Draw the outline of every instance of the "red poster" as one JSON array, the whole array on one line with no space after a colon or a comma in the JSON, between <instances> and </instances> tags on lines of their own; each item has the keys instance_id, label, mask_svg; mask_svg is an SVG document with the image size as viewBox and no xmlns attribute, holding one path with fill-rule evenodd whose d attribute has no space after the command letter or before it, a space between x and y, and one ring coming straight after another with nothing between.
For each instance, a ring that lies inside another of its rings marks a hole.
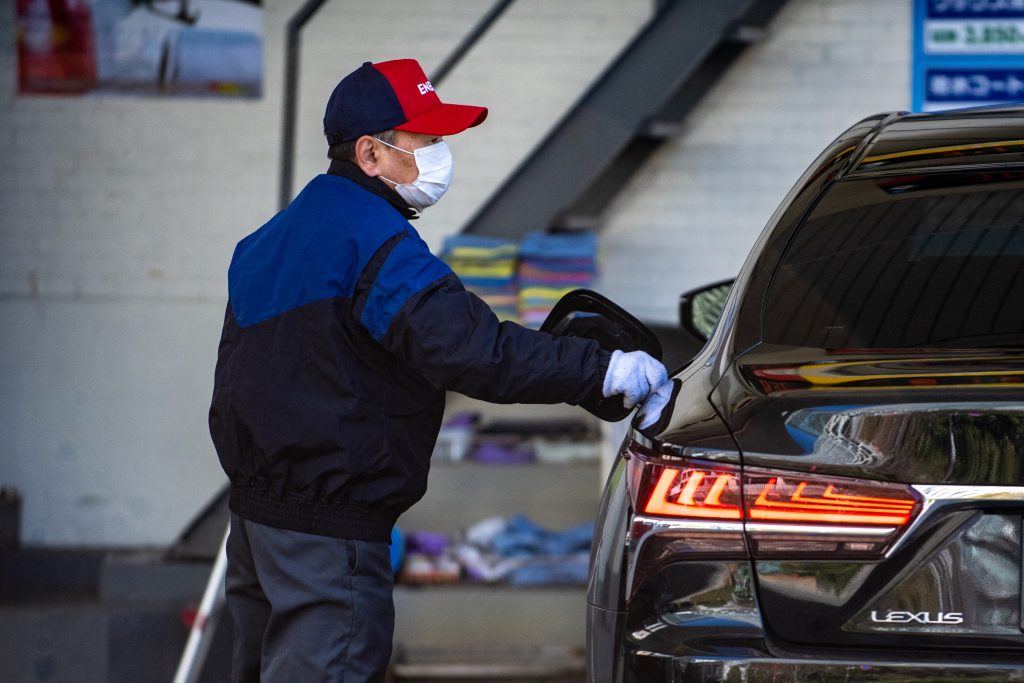
<instances>
[{"instance_id":1,"label":"red poster","mask_svg":"<svg viewBox=\"0 0 1024 683\"><path fill-rule=\"evenodd\" d=\"M138 94L142 95L260 97L262 89L262 10L259 0L16 0L19 94Z\"/></svg>"},{"instance_id":2,"label":"red poster","mask_svg":"<svg viewBox=\"0 0 1024 683\"><path fill-rule=\"evenodd\" d=\"M96 49L89 3L84 0L17 0L19 85L20 92L78 94L92 89L96 83Z\"/></svg>"}]
</instances>

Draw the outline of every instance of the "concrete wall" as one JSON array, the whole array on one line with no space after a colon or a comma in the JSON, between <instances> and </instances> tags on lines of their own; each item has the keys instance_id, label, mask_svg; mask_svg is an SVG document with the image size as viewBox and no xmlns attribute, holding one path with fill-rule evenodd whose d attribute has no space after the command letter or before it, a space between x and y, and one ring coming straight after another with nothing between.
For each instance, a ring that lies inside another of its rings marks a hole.
<instances>
[{"instance_id":1,"label":"concrete wall","mask_svg":"<svg viewBox=\"0 0 1024 683\"><path fill-rule=\"evenodd\" d=\"M234 243L276 211L284 25L301 0L276 0L265 7L264 97L258 101L17 97L12 2L0 9L0 403L0 485L16 486L24 495L23 538L28 543L55 545L158 545L168 543L224 482L207 434L206 412L225 297L225 271ZM764 43L751 49L695 112L684 132L661 151L615 203L603 240L605 274L600 288L644 318L673 320L679 291L735 273L759 230L794 180L832 137L864 114L906 107L909 100L910 0L789 0ZM488 123L450 141L457 163L454 189L416 226L433 247L468 218L647 19L652 8L648 0L520 0L439 89L443 99L491 106ZM295 188L326 167L320 127L324 103L336 80L363 61L416 55L430 73L491 4L466 0L336 0L327 3L305 33Z\"/></svg>"}]
</instances>

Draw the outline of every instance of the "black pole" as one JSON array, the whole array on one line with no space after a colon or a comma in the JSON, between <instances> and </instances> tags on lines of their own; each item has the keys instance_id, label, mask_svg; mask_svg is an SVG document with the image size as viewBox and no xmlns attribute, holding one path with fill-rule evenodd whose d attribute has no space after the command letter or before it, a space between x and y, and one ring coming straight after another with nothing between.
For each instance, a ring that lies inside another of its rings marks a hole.
<instances>
[{"instance_id":1,"label":"black pole","mask_svg":"<svg viewBox=\"0 0 1024 683\"><path fill-rule=\"evenodd\" d=\"M294 143L300 56L300 33L302 28L323 4L327 0L308 0L287 23L283 110L283 125L279 190L279 209L283 209L291 200L294 157Z\"/></svg>"},{"instance_id":2,"label":"black pole","mask_svg":"<svg viewBox=\"0 0 1024 683\"><path fill-rule=\"evenodd\" d=\"M455 49L438 68L430 82L435 86L440 83L490 27L515 0L498 0L488 12L464 38Z\"/></svg>"}]
</instances>

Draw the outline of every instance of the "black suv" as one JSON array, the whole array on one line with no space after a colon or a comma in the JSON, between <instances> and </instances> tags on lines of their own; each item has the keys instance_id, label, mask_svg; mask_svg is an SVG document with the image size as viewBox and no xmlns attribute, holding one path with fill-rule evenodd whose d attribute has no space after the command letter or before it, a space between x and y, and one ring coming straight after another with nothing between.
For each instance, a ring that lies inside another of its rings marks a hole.
<instances>
[{"instance_id":1,"label":"black suv","mask_svg":"<svg viewBox=\"0 0 1024 683\"><path fill-rule=\"evenodd\" d=\"M841 135L806 172L771 219L735 280L683 296L684 326L707 336L702 351L674 375L675 397L653 429L630 431L607 482L598 519L588 595L588 660L590 681L621 681L1001 680L1024 677L1024 614L1022 610L1022 516L1024 512L1024 109L1000 108L921 115L897 113L866 118ZM570 296L545 326L556 331L601 337L609 345L658 349L645 330L608 303ZM589 406L599 414L615 418L613 407Z\"/></svg>"}]
</instances>

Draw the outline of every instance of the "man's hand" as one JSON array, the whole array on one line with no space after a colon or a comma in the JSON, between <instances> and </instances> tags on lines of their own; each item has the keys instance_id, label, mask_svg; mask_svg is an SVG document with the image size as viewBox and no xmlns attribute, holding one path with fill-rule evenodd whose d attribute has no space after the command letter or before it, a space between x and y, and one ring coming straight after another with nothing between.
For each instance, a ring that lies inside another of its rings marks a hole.
<instances>
[{"instance_id":1,"label":"man's hand","mask_svg":"<svg viewBox=\"0 0 1024 683\"><path fill-rule=\"evenodd\" d=\"M641 430L649 427L656 423L660 418L663 410L667 405L673 394L674 384L670 379L656 388L644 402L640 410L640 422L639 427Z\"/></svg>"},{"instance_id":2,"label":"man's hand","mask_svg":"<svg viewBox=\"0 0 1024 683\"><path fill-rule=\"evenodd\" d=\"M662 363L643 351L624 352L617 350L612 353L604 380L602 393L606 398L621 393L626 408L631 408L643 402L657 389L668 382L667 370ZM670 387L668 397L671 393L671 383Z\"/></svg>"}]
</instances>

